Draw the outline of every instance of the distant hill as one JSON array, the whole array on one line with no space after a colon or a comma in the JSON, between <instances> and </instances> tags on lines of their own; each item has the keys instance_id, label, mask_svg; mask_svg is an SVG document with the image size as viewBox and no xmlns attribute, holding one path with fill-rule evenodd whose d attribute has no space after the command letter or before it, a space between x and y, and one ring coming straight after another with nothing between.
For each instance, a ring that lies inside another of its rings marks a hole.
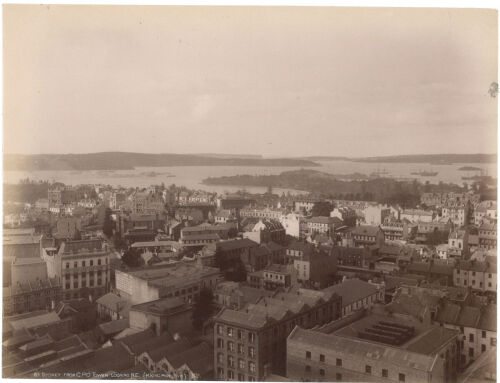
<instances>
[{"instance_id":1,"label":"distant hill","mask_svg":"<svg viewBox=\"0 0 500 383\"><path fill-rule=\"evenodd\" d=\"M406 155L388 156L374 157L354 158L350 161L361 162L374 162L381 163L379 162L394 163L419 163L442 164L465 163L497 163L497 154L432 154L430 155Z\"/></svg>"},{"instance_id":2,"label":"distant hill","mask_svg":"<svg viewBox=\"0 0 500 383\"><path fill-rule=\"evenodd\" d=\"M37 170L125 170L140 167L183 166L270 166L293 167L307 167L320 166L311 160L278 158L274 159L250 158L217 157L198 155L176 154L155 154L120 152L103 152L99 153L77 154L46 154L28 155L4 154L4 170L32 171Z\"/></svg>"}]
</instances>

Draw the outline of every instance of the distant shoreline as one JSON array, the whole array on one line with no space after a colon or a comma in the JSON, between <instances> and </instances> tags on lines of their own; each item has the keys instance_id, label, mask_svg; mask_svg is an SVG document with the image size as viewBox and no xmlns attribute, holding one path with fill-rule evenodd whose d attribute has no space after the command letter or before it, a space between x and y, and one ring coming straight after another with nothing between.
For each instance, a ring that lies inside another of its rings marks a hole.
<instances>
[{"instance_id":1,"label":"distant shoreline","mask_svg":"<svg viewBox=\"0 0 500 383\"><path fill-rule=\"evenodd\" d=\"M4 171L18 171L59 170L80 171L103 170L132 170L138 167L202 166L243 166L278 167L318 167L322 166L316 161L342 161L372 163L426 163L434 165L449 165L457 163L470 164L497 163L497 154L443 154L421 155L405 155L376 157L354 158L334 156L291 157L285 158L262 158L257 156L243 155L218 155L206 154L202 155L194 154L158 154L115 152L103 152L101 153L75 154L38 154L32 155L4 154Z\"/></svg>"}]
</instances>

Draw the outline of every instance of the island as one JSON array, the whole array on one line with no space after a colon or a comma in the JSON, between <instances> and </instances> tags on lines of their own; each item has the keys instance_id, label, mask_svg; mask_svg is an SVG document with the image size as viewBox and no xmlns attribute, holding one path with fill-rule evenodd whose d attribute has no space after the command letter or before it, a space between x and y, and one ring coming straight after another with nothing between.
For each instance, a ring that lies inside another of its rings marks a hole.
<instances>
[{"instance_id":1,"label":"island","mask_svg":"<svg viewBox=\"0 0 500 383\"><path fill-rule=\"evenodd\" d=\"M471 166L464 166L457 169L460 171L482 171L482 169L477 167Z\"/></svg>"}]
</instances>

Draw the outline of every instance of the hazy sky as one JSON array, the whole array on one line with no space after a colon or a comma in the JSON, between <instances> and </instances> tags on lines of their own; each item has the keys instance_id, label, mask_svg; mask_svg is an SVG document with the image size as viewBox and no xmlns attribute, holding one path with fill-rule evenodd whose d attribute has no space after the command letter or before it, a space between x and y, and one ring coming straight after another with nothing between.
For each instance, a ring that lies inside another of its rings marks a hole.
<instances>
[{"instance_id":1,"label":"hazy sky","mask_svg":"<svg viewBox=\"0 0 500 383\"><path fill-rule=\"evenodd\" d=\"M200 152L261 154L269 156L336 155L360 156L429 153L496 153L497 100L487 94L490 83L497 80L497 13L489 10L365 8L177 7L4 5L4 151L10 153L59 153L113 151L192 153Z\"/></svg>"}]
</instances>

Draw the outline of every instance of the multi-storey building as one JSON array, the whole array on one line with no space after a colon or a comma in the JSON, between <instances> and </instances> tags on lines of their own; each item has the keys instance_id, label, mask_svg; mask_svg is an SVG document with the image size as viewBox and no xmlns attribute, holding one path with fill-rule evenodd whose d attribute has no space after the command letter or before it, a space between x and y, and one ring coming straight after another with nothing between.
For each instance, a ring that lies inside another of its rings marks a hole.
<instances>
[{"instance_id":1,"label":"multi-storey building","mask_svg":"<svg viewBox=\"0 0 500 383\"><path fill-rule=\"evenodd\" d=\"M152 193L149 190L144 192L136 192L130 196L130 206L132 214L163 214L165 206L163 199L161 195Z\"/></svg>"},{"instance_id":2,"label":"multi-storey building","mask_svg":"<svg viewBox=\"0 0 500 383\"><path fill-rule=\"evenodd\" d=\"M496 349L497 332L496 315L497 310L495 304L491 304L483 307L477 307L446 302L443 306L439 307L437 314L435 317L435 323L442 324L447 328L460 331L461 353L461 365L466 366L471 362L489 350Z\"/></svg>"},{"instance_id":3,"label":"multi-storey building","mask_svg":"<svg viewBox=\"0 0 500 383\"><path fill-rule=\"evenodd\" d=\"M496 257L492 256L486 256L486 261L483 262L474 260L457 262L453 272L453 278L455 286L468 287L472 288L474 290L496 292L497 288L497 272L496 270L497 266Z\"/></svg>"},{"instance_id":4,"label":"multi-storey building","mask_svg":"<svg viewBox=\"0 0 500 383\"><path fill-rule=\"evenodd\" d=\"M295 259L299 259L304 256L309 255L313 253L315 249L314 245L304 242L298 241L294 241L288 245L286 250L286 254L288 261L287 263L293 263Z\"/></svg>"},{"instance_id":5,"label":"multi-storey building","mask_svg":"<svg viewBox=\"0 0 500 383\"><path fill-rule=\"evenodd\" d=\"M182 299L186 302L193 302L196 297L202 288L209 288L214 290L220 278L220 273L219 269L189 263L180 262L173 264L140 268L142 269L129 271L121 270L115 270L116 288L120 296L130 300L132 304L137 304L165 298L178 297Z\"/></svg>"},{"instance_id":6,"label":"multi-storey building","mask_svg":"<svg viewBox=\"0 0 500 383\"><path fill-rule=\"evenodd\" d=\"M484 223L479 226L479 248L489 250L497 248L497 228L496 224L488 223Z\"/></svg>"},{"instance_id":7,"label":"multi-storey building","mask_svg":"<svg viewBox=\"0 0 500 383\"><path fill-rule=\"evenodd\" d=\"M269 219L280 220L281 217L286 214L286 211L282 209L273 209L267 208L259 209L245 208L240 210L240 217L249 217L265 219Z\"/></svg>"},{"instance_id":8,"label":"multi-storey building","mask_svg":"<svg viewBox=\"0 0 500 383\"><path fill-rule=\"evenodd\" d=\"M293 381L358 382L397 382L412 383L455 382L459 363L460 348L457 331L438 326L424 325L416 319L406 318L373 313L360 317L359 313L317 330L306 330L297 326L289 336L287 342L287 377Z\"/></svg>"},{"instance_id":9,"label":"multi-storey building","mask_svg":"<svg viewBox=\"0 0 500 383\"><path fill-rule=\"evenodd\" d=\"M217 235L221 239L228 239L229 231L232 227L232 226L226 224L216 225L202 224L197 226L185 227L181 229L181 234L180 241L184 243L192 237L194 238L198 236L209 235Z\"/></svg>"},{"instance_id":10,"label":"multi-storey building","mask_svg":"<svg viewBox=\"0 0 500 383\"><path fill-rule=\"evenodd\" d=\"M368 308L379 302L384 302L385 294L384 285L377 285L357 279L348 279L340 283L329 287L324 290L334 292L342 298L342 317L349 315L353 312L364 308Z\"/></svg>"},{"instance_id":11,"label":"multi-storey building","mask_svg":"<svg viewBox=\"0 0 500 383\"><path fill-rule=\"evenodd\" d=\"M238 220L236 214L236 212L230 209L219 209L214 215L214 222L217 224L234 224L235 227L237 227Z\"/></svg>"},{"instance_id":12,"label":"multi-storey building","mask_svg":"<svg viewBox=\"0 0 500 383\"><path fill-rule=\"evenodd\" d=\"M126 203L126 197L125 193L117 192L116 191L111 193L109 201L109 207L114 210L116 210L120 209L122 205Z\"/></svg>"},{"instance_id":13,"label":"multi-storey building","mask_svg":"<svg viewBox=\"0 0 500 383\"><path fill-rule=\"evenodd\" d=\"M448 257L462 257L468 254L469 246L469 234L467 230L462 230L458 229L453 231L449 234L448 241Z\"/></svg>"},{"instance_id":14,"label":"multi-storey building","mask_svg":"<svg viewBox=\"0 0 500 383\"><path fill-rule=\"evenodd\" d=\"M407 210L403 210L400 216L401 220L405 219L413 223L422 222L426 222L428 223L433 221L434 217L434 213L431 211L422 210L414 209L405 209Z\"/></svg>"},{"instance_id":15,"label":"multi-storey building","mask_svg":"<svg viewBox=\"0 0 500 383\"><path fill-rule=\"evenodd\" d=\"M368 225L372 225L377 226L382 224L386 218L390 217L390 209L379 205L375 206L369 206L363 211L365 219L365 223Z\"/></svg>"},{"instance_id":16,"label":"multi-storey building","mask_svg":"<svg viewBox=\"0 0 500 383\"><path fill-rule=\"evenodd\" d=\"M375 245L382 246L385 242L384 231L378 226L361 225L356 227L350 232L353 245L357 247L361 247Z\"/></svg>"},{"instance_id":17,"label":"multi-storey building","mask_svg":"<svg viewBox=\"0 0 500 383\"><path fill-rule=\"evenodd\" d=\"M281 243L285 240L286 232L284 228L279 221L266 219L265 220L259 219L259 221L255 223L251 223L245 226L244 229L243 237L251 240L258 243L266 243L272 241L277 243Z\"/></svg>"},{"instance_id":18,"label":"multi-storey building","mask_svg":"<svg viewBox=\"0 0 500 383\"><path fill-rule=\"evenodd\" d=\"M48 206L50 211L53 208L60 208L72 203L77 203L77 194L75 190L69 187L63 186L57 186L49 188L48 193Z\"/></svg>"},{"instance_id":19,"label":"multi-storey building","mask_svg":"<svg viewBox=\"0 0 500 383\"><path fill-rule=\"evenodd\" d=\"M214 356L216 379L221 380L262 381L264 377L271 373L285 375L286 365L286 340L291 331L297 326L308 328L327 323L340 317L341 307L341 299L335 293L299 289L297 293L278 293L272 298L266 297L261 299L255 304L249 304L243 309L238 311L224 308L214 318L215 325Z\"/></svg>"},{"instance_id":20,"label":"multi-storey building","mask_svg":"<svg viewBox=\"0 0 500 383\"><path fill-rule=\"evenodd\" d=\"M61 285L56 278L47 278L34 281L26 281L17 283L3 289L3 315L9 315L18 314L40 310L49 310L55 307L62 299L62 294Z\"/></svg>"},{"instance_id":21,"label":"multi-storey building","mask_svg":"<svg viewBox=\"0 0 500 383\"><path fill-rule=\"evenodd\" d=\"M324 217L319 216L305 219L308 228L309 234L319 233L320 234L325 234L329 235L334 232L335 224L335 219L331 217Z\"/></svg>"},{"instance_id":22,"label":"multi-storey building","mask_svg":"<svg viewBox=\"0 0 500 383\"><path fill-rule=\"evenodd\" d=\"M403 240L412 239L415 235L417 231L417 225L413 224L406 220L401 221L393 220L385 220L380 226L386 240Z\"/></svg>"},{"instance_id":23,"label":"multi-storey building","mask_svg":"<svg viewBox=\"0 0 500 383\"><path fill-rule=\"evenodd\" d=\"M465 203L469 201L472 203L479 203L480 199L480 194L468 193L457 193L452 192L448 193L423 193L421 197L421 202L428 206L442 206L449 202L458 203Z\"/></svg>"},{"instance_id":24,"label":"multi-storey building","mask_svg":"<svg viewBox=\"0 0 500 383\"><path fill-rule=\"evenodd\" d=\"M346 207L335 207L330 214L330 217L335 218L341 219L344 223L348 225L352 225L356 220L356 212L353 208L345 206Z\"/></svg>"},{"instance_id":25,"label":"multi-storey building","mask_svg":"<svg viewBox=\"0 0 500 383\"><path fill-rule=\"evenodd\" d=\"M158 231L165 229L165 216L162 214L133 214L123 213L118 216L117 230L120 235L126 242L130 244L141 241L153 241Z\"/></svg>"},{"instance_id":26,"label":"multi-storey building","mask_svg":"<svg viewBox=\"0 0 500 383\"><path fill-rule=\"evenodd\" d=\"M263 269L263 280L264 288L270 290L274 290L277 288L289 288L292 283L292 272L289 266L277 264L272 264Z\"/></svg>"},{"instance_id":27,"label":"multi-storey building","mask_svg":"<svg viewBox=\"0 0 500 383\"><path fill-rule=\"evenodd\" d=\"M49 278L56 278L60 280L62 287L63 299L81 298L87 298L91 296L95 299L105 294L110 289L110 265L109 267L110 251L106 243L102 240L98 239L92 240L68 241L62 243L59 248L44 248L42 257L47 263L47 270Z\"/></svg>"},{"instance_id":28,"label":"multi-storey building","mask_svg":"<svg viewBox=\"0 0 500 383\"><path fill-rule=\"evenodd\" d=\"M461 203L463 202L449 202L443 206L442 211L442 218L451 219L452 223L458 226L464 226L468 221L469 210L470 204L469 202Z\"/></svg>"},{"instance_id":29,"label":"multi-storey building","mask_svg":"<svg viewBox=\"0 0 500 383\"><path fill-rule=\"evenodd\" d=\"M294 212L303 212L310 213L316 203L320 203L323 202L319 199L310 198L306 197L302 197L295 199L293 202L293 208Z\"/></svg>"},{"instance_id":30,"label":"multi-storey building","mask_svg":"<svg viewBox=\"0 0 500 383\"><path fill-rule=\"evenodd\" d=\"M301 224L304 219L300 214L291 213L281 216L279 220L285 230L286 235L293 236L291 237L299 238L301 233Z\"/></svg>"},{"instance_id":31,"label":"multi-storey building","mask_svg":"<svg viewBox=\"0 0 500 383\"><path fill-rule=\"evenodd\" d=\"M334 283L336 278L337 266L337 260L333 255L323 252L315 251L310 254L294 260L294 267L297 273L297 280L305 286L313 286L316 288L324 288Z\"/></svg>"},{"instance_id":32,"label":"multi-storey building","mask_svg":"<svg viewBox=\"0 0 500 383\"><path fill-rule=\"evenodd\" d=\"M420 243L423 243L428 241L430 237L436 233L449 233L453 226L451 221L449 218L446 218L435 221L429 222L417 222L417 226L416 241Z\"/></svg>"}]
</instances>

